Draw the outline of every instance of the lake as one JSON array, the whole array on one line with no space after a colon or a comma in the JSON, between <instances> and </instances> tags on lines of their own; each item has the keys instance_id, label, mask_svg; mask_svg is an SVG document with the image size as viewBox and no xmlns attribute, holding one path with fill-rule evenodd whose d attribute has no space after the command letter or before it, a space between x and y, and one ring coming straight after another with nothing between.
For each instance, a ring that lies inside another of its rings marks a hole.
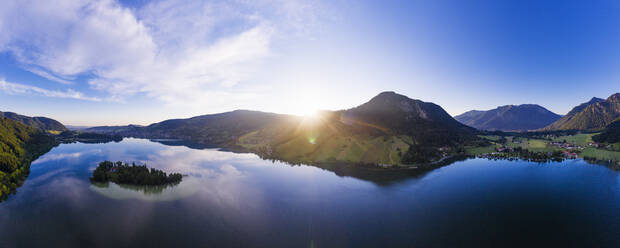
<instances>
[{"instance_id":1,"label":"lake","mask_svg":"<svg viewBox=\"0 0 620 248\"><path fill-rule=\"evenodd\" d=\"M28 179L15 195L0 203L0 247L306 247L495 247L518 246L620 247L620 174L603 166L589 164L581 160L547 163L469 159L429 171L380 172L334 166L327 169L304 165L296 166L261 159L255 155L167 145L142 139L126 139L118 143L94 144L62 144L33 162ZM186 175L179 185L167 187L130 187L116 184L92 185L88 179L96 165L103 160L138 162L169 172L178 172Z\"/></svg>"}]
</instances>

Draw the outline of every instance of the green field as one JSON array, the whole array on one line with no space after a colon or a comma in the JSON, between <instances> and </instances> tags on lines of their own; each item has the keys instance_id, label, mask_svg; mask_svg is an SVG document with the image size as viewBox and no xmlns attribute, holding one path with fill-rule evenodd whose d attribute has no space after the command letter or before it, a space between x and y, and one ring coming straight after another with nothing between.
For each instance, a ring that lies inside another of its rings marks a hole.
<instances>
[{"instance_id":1,"label":"green field","mask_svg":"<svg viewBox=\"0 0 620 248\"><path fill-rule=\"evenodd\" d=\"M483 147L466 147L465 150L467 155L473 155L473 156L477 155L490 153L495 152L495 149L497 145L494 144L489 146Z\"/></svg>"},{"instance_id":2,"label":"green field","mask_svg":"<svg viewBox=\"0 0 620 248\"><path fill-rule=\"evenodd\" d=\"M598 133L593 133L591 134L579 134L568 136L560 136L556 138L553 139L553 141L558 142L566 141L567 142L575 145L582 146L586 146L589 144L588 143L592 142L592 136L596 135Z\"/></svg>"},{"instance_id":3,"label":"green field","mask_svg":"<svg viewBox=\"0 0 620 248\"><path fill-rule=\"evenodd\" d=\"M290 139L275 144L271 144L263 138L259 132L253 132L238 138L239 145L252 150L258 150L263 147L271 146L275 154L280 158L293 162L307 163L335 161L355 163L376 163L397 165L401 164L402 156L409 149L409 145L413 142L410 136L381 136L377 137L363 136L339 136L332 133L323 133L323 135L310 132L294 136Z\"/></svg>"},{"instance_id":4,"label":"green field","mask_svg":"<svg viewBox=\"0 0 620 248\"><path fill-rule=\"evenodd\" d=\"M536 139L529 139L527 143L527 149L532 151L541 152L552 152L558 150L562 150L561 148L553 146L547 145L548 141L544 140Z\"/></svg>"},{"instance_id":5,"label":"green field","mask_svg":"<svg viewBox=\"0 0 620 248\"><path fill-rule=\"evenodd\" d=\"M596 158L600 160L609 160L620 161L620 152L603 150L602 149L590 148L586 148L581 152L580 157L592 157Z\"/></svg>"},{"instance_id":6,"label":"green field","mask_svg":"<svg viewBox=\"0 0 620 248\"><path fill-rule=\"evenodd\" d=\"M478 135L479 137L487 139L493 141L499 141L501 138L501 136L495 135Z\"/></svg>"},{"instance_id":7,"label":"green field","mask_svg":"<svg viewBox=\"0 0 620 248\"><path fill-rule=\"evenodd\" d=\"M289 161L303 163L326 162L335 161L355 163L376 163L398 165L402 164L402 156L413 142L410 136L385 136L373 137L360 135L348 136L339 136L329 131L323 130L323 132L305 132L291 138L273 143L264 138L265 134L258 132L253 132L239 138L239 145L254 150L258 150L262 147L272 147L275 156ZM521 148L536 152L542 152L563 151L564 149L549 145L550 140L538 139L530 139L522 137L507 136L505 145L498 142L503 139L499 135L479 136L491 141L491 145L483 147L465 147L466 154L475 156L495 152L496 148L504 145L509 148ZM581 156L594 157L601 160L613 160L620 161L620 151L611 151L589 147L587 143L592 142L592 134L579 134L571 136L563 136L552 139L558 142L564 141L587 148L582 151ZM612 144L614 149L620 148L620 144Z\"/></svg>"}]
</instances>

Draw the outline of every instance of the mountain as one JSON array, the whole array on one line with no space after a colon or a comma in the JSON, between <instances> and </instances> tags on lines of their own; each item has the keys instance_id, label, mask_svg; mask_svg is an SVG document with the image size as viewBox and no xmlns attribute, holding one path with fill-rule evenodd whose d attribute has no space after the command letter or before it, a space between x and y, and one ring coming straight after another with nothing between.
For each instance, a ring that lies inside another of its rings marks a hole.
<instances>
[{"instance_id":1,"label":"mountain","mask_svg":"<svg viewBox=\"0 0 620 248\"><path fill-rule=\"evenodd\" d=\"M10 193L14 192L23 182L29 173L30 162L35 160L39 156L45 153L57 144L54 138L45 134L39 129L8 118L0 118L0 201Z\"/></svg>"},{"instance_id":2,"label":"mountain","mask_svg":"<svg viewBox=\"0 0 620 248\"><path fill-rule=\"evenodd\" d=\"M391 92L384 92L374 97L370 101L352 109L333 111L322 111L318 116L313 118L245 110L239 110L218 114L204 115L186 119L173 119L145 126L93 127L83 131L135 137L156 139L160 138L185 140L210 146L251 151L265 157L283 160L294 163L312 163L329 162L401 164L411 158L411 161L428 162L433 159L415 159L418 157L435 158L439 147L448 146L458 146L478 139L475 130L456 121L438 105L413 99Z\"/></svg>"},{"instance_id":3,"label":"mountain","mask_svg":"<svg viewBox=\"0 0 620 248\"><path fill-rule=\"evenodd\" d=\"M523 131L539 129L544 127L556 121L562 117L554 113L541 106L534 104L523 104L521 105L511 105L501 106L495 109L484 111L473 110L454 117L455 119L464 124L482 130L518 131Z\"/></svg>"},{"instance_id":4,"label":"mountain","mask_svg":"<svg viewBox=\"0 0 620 248\"><path fill-rule=\"evenodd\" d=\"M561 119L545 128L545 130L580 130L599 129L603 128L612 122L620 116L620 93L616 93L604 100L595 98L574 108L566 117Z\"/></svg>"},{"instance_id":5,"label":"mountain","mask_svg":"<svg viewBox=\"0 0 620 248\"><path fill-rule=\"evenodd\" d=\"M599 134L593 136L592 139L597 142L614 143L620 142L620 119L618 119L606 126L604 130Z\"/></svg>"},{"instance_id":6,"label":"mountain","mask_svg":"<svg viewBox=\"0 0 620 248\"><path fill-rule=\"evenodd\" d=\"M65 126L56 120L44 117L30 117L21 115L11 112L0 112L0 118L6 118L14 120L29 126L48 131L64 131L68 129Z\"/></svg>"},{"instance_id":7,"label":"mountain","mask_svg":"<svg viewBox=\"0 0 620 248\"><path fill-rule=\"evenodd\" d=\"M442 108L436 104L408 98L409 97L391 92L383 92L374 97L368 102L351 109L340 111L342 120L346 123L354 123L360 125L369 125L381 129L387 134L394 134L409 135L415 138L420 143L440 145L462 141L463 136L469 136L475 130L460 123L453 118Z\"/></svg>"},{"instance_id":8,"label":"mountain","mask_svg":"<svg viewBox=\"0 0 620 248\"><path fill-rule=\"evenodd\" d=\"M276 123L283 122L289 119L299 117L257 111L243 110L237 110L229 112L198 116L185 119L171 119L145 126L132 125L124 126L105 126L88 128L83 130L85 132L91 132L118 135L142 138L167 139L180 139L212 146L228 146L234 144L237 138L250 132L261 129L268 125L276 125Z\"/></svg>"},{"instance_id":9,"label":"mountain","mask_svg":"<svg viewBox=\"0 0 620 248\"><path fill-rule=\"evenodd\" d=\"M71 131L80 131L86 129L91 127L89 126L83 126L69 125L65 125L66 128Z\"/></svg>"},{"instance_id":10,"label":"mountain","mask_svg":"<svg viewBox=\"0 0 620 248\"><path fill-rule=\"evenodd\" d=\"M568 123L580 112L589 106L600 102L604 102L606 100L599 98L593 97L592 99L575 107L569 112L561 118L555 122L548 126L543 129L548 130L556 130L563 129L562 126L564 126Z\"/></svg>"},{"instance_id":11,"label":"mountain","mask_svg":"<svg viewBox=\"0 0 620 248\"><path fill-rule=\"evenodd\" d=\"M82 129L79 131L86 132L95 133L99 133L112 135L116 135L133 136L129 134L131 134L138 131L145 126L135 125L127 125L125 126L102 126L90 127Z\"/></svg>"}]
</instances>

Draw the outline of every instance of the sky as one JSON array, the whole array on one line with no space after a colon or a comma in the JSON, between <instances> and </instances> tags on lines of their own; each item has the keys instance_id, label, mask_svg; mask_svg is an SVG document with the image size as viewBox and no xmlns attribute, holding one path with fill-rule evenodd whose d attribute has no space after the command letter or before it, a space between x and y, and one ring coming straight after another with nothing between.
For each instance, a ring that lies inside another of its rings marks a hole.
<instances>
[{"instance_id":1,"label":"sky","mask_svg":"<svg viewBox=\"0 0 620 248\"><path fill-rule=\"evenodd\" d=\"M437 103L453 116L470 110L488 110L502 105L532 103L539 104L558 114L565 114L573 107L596 96L603 98L620 91L620 1L468 1L418 0L414 1L290 0L236 0L230 1L146 0L70 0L62 1L32 0L4 0L0 9L0 111L10 111L31 116L44 116L56 119L67 125L107 125L148 124L172 118L178 118L243 109L302 115L318 109L338 110L358 106L383 91L394 91L412 98Z\"/></svg>"}]
</instances>

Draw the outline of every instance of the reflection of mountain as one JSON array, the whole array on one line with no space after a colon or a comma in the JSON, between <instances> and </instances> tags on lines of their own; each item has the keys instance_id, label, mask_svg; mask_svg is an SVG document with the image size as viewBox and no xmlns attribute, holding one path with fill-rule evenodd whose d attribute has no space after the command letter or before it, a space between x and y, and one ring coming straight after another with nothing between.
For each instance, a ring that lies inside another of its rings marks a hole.
<instances>
[{"instance_id":1,"label":"reflection of mountain","mask_svg":"<svg viewBox=\"0 0 620 248\"><path fill-rule=\"evenodd\" d=\"M162 185L135 185L119 184L115 184L122 188L130 190L144 193L145 195L162 194L165 189L177 186L181 182L177 182L177 183L166 184ZM92 182L92 185L99 188L107 188L111 187L109 182L102 183L96 182Z\"/></svg>"},{"instance_id":2,"label":"reflection of mountain","mask_svg":"<svg viewBox=\"0 0 620 248\"><path fill-rule=\"evenodd\" d=\"M341 177L350 177L371 182L379 186L387 186L411 179L420 178L437 168L449 165L455 162L466 160L466 157L454 157L432 167L432 169L427 168L383 169L375 167L367 167L344 163L334 163L306 164L305 165L319 168L333 173ZM169 146L182 146L194 150L202 150L208 148L199 144L177 140L150 140ZM237 154L249 154L246 152L242 152L226 150L221 150L217 151L210 151L208 152L226 153L230 152ZM297 166L300 164L292 164L285 161L275 160L270 161L279 162L292 166ZM230 157L228 156L222 156L222 154L218 154L218 157ZM203 158L207 156L199 156ZM262 159L266 160L270 159Z\"/></svg>"},{"instance_id":3,"label":"reflection of mountain","mask_svg":"<svg viewBox=\"0 0 620 248\"><path fill-rule=\"evenodd\" d=\"M150 139L150 141L159 143L164 145L171 146L180 146L189 147L187 148L202 150L200 149L218 148L218 147L194 142L177 139Z\"/></svg>"},{"instance_id":4,"label":"reflection of mountain","mask_svg":"<svg viewBox=\"0 0 620 248\"><path fill-rule=\"evenodd\" d=\"M336 163L331 164L327 163L326 164L308 165L330 171L341 177L350 177L361 180L371 182L379 186L388 186L408 180L413 179L420 178L424 176L428 173L443 166L447 166L459 161L463 161L468 158L464 156L462 157L457 157L444 161L441 163L429 168L415 168L393 169L385 169L364 167L343 163L338 164Z\"/></svg>"}]
</instances>

